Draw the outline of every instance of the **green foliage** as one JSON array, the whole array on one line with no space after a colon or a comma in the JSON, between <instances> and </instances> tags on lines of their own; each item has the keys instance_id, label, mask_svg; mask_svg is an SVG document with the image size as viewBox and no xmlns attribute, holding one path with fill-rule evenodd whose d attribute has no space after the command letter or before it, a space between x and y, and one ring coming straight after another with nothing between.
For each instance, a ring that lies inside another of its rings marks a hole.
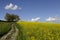
<instances>
[{"instance_id":1,"label":"green foliage","mask_svg":"<svg viewBox=\"0 0 60 40\"><path fill-rule=\"evenodd\" d=\"M18 21L20 19L18 15L11 14L7 13L5 17L6 21Z\"/></svg>"},{"instance_id":2,"label":"green foliage","mask_svg":"<svg viewBox=\"0 0 60 40\"><path fill-rule=\"evenodd\" d=\"M20 32L19 33L18 39L16 40L60 40L60 24L53 23L49 23L39 22L17 22L17 26Z\"/></svg>"},{"instance_id":3,"label":"green foliage","mask_svg":"<svg viewBox=\"0 0 60 40\"><path fill-rule=\"evenodd\" d=\"M8 32L11 28L11 24L7 22L0 22L0 37Z\"/></svg>"}]
</instances>

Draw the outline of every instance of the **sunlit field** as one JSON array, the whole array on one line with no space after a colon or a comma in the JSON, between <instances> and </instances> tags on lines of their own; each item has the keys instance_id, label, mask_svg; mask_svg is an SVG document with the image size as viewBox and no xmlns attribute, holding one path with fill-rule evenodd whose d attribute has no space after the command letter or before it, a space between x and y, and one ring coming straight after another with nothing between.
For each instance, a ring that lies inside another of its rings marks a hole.
<instances>
[{"instance_id":1,"label":"sunlit field","mask_svg":"<svg viewBox=\"0 0 60 40\"><path fill-rule=\"evenodd\" d=\"M0 37L8 32L11 28L11 24L7 22L0 22Z\"/></svg>"},{"instance_id":2,"label":"sunlit field","mask_svg":"<svg viewBox=\"0 0 60 40\"><path fill-rule=\"evenodd\" d=\"M54 23L41 22L17 22L17 26L20 32L19 33L18 39L16 40L60 40L60 24Z\"/></svg>"},{"instance_id":3,"label":"sunlit field","mask_svg":"<svg viewBox=\"0 0 60 40\"><path fill-rule=\"evenodd\" d=\"M60 24L56 23L44 22L18 22L17 21L16 26L19 30L19 34L18 35L17 40L60 40ZM8 32L11 28L11 23L5 22L0 22L0 37Z\"/></svg>"}]
</instances>

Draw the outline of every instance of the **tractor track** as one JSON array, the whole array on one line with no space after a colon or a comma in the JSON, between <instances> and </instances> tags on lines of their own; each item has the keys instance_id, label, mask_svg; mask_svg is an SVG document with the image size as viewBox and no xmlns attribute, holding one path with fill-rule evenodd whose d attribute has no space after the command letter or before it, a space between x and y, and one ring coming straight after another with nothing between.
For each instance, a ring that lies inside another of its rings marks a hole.
<instances>
[{"instance_id":1,"label":"tractor track","mask_svg":"<svg viewBox=\"0 0 60 40\"><path fill-rule=\"evenodd\" d=\"M19 32L18 28L14 25L16 24L12 24L11 29L8 33L0 38L0 40L16 40Z\"/></svg>"}]
</instances>

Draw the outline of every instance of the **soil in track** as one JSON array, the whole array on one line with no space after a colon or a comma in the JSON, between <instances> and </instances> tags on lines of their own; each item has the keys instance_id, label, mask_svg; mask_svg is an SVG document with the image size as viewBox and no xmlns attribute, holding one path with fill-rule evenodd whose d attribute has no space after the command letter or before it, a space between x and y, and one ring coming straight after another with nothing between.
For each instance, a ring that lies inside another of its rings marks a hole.
<instances>
[{"instance_id":1,"label":"soil in track","mask_svg":"<svg viewBox=\"0 0 60 40\"><path fill-rule=\"evenodd\" d=\"M12 24L11 26L11 30L6 34L0 38L0 40L16 40L18 35L19 31L15 24Z\"/></svg>"}]
</instances>

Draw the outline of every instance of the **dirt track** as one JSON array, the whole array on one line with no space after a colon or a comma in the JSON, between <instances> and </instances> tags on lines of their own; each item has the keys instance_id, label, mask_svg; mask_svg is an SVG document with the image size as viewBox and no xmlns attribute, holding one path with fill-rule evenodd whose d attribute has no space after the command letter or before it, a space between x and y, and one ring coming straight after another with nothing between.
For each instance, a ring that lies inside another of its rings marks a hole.
<instances>
[{"instance_id":1,"label":"dirt track","mask_svg":"<svg viewBox=\"0 0 60 40\"><path fill-rule=\"evenodd\" d=\"M16 27L15 24L12 24L11 29L6 35L2 36L2 38L0 40L16 40L18 35L19 31Z\"/></svg>"}]
</instances>

